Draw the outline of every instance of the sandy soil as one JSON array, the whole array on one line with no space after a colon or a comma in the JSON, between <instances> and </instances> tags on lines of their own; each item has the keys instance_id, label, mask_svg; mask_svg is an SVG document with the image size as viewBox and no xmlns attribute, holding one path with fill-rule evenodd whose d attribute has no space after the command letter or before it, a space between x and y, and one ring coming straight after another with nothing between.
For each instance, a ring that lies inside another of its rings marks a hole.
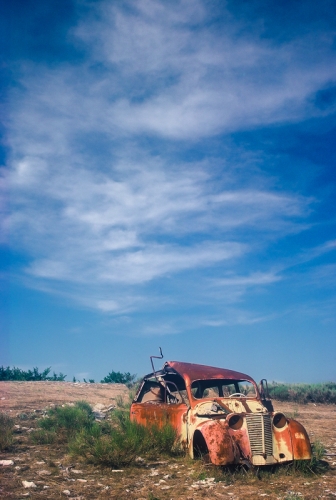
<instances>
[{"instance_id":1,"label":"sandy soil","mask_svg":"<svg viewBox=\"0 0 336 500\"><path fill-rule=\"evenodd\" d=\"M128 389L120 384L113 385L60 382L0 382L0 409L13 417L16 425L14 445L11 451L0 453L0 460L12 460L14 465L0 467L0 498L9 499L37 498L42 499L70 498L79 500L94 499L126 499L149 500L180 499L184 500L213 499L226 499L241 500L257 498L292 500L299 498L303 500L328 499L336 499L336 406L318 405L297 405L274 402L275 408L299 420L306 427L312 442L319 440L326 446L328 454L325 458L330 467L322 474L306 476L300 474L288 475L283 471L258 476L251 474L222 475L220 470L197 461L191 461L183 457L161 462L145 463L119 471L96 467L71 459L63 448L58 446L32 445L29 439L30 428L34 428L41 412L53 405L85 400L93 404L100 403L107 407L112 406L118 396L128 399ZM24 488L22 480L35 483L36 488Z\"/></svg>"}]
</instances>

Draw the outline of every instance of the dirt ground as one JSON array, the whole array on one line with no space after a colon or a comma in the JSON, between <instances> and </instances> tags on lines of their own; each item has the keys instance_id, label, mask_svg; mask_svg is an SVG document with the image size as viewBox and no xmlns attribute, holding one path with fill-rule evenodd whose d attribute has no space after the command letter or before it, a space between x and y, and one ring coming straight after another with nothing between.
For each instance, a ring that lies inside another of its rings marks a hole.
<instances>
[{"instance_id":1,"label":"dirt ground","mask_svg":"<svg viewBox=\"0 0 336 500\"><path fill-rule=\"evenodd\" d=\"M76 461L66 454L65 449L56 445L32 445L28 435L44 411L52 406L81 400L85 400L94 405L98 403L108 408L115 404L117 397L128 398L128 389L120 384L111 385L62 382L0 382L0 409L15 419L15 439L11 452L0 452L0 460L13 460L13 465L0 466L0 498L17 499L31 498L42 499L70 498L79 500L110 499L160 500L169 499L195 500L202 499L224 499L241 500L259 498L283 500L294 500L336 499L336 405L305 405L287 404L274 401L275 409L299 420L306 428L312 442L320 440L328 450L324 460L329 464L324 473L317 475L289 474L284 469L259 475L241 472L223 474L221 470L183 457L155 463L139 462L137 466L118 471L97 467ZM35 487L24 488L23 481L33 482Z\"/></svg>"}]
</instances>

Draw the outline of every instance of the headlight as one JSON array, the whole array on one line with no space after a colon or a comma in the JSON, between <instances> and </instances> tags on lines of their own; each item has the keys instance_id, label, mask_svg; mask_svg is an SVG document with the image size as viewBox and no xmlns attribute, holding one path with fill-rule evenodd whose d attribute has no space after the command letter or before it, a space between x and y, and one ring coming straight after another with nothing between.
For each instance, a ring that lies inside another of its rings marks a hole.
<instances>
[{"instance_id":1,"label":"headlight","mask_svg":"<svg viewBox=\"0 0 336 500\"><path fill-rule=\"evenodd\" d=\"M234 430L238 430L242 427L243 423L243 418L239 415L236 414L229 417L228 424L230 428Z\"/></svg>"},{"instance_id":2,"label":"headlight","mask_svg":"<svg viewBox=\"0 0 336 500\"><path fill-rule=\"evenodd\" d=\"M277 428L281 429L282 428L287 424L287 420L284 414L280 413L276 413L273 418L273 425Z\"/></svg>"}]
</instances>

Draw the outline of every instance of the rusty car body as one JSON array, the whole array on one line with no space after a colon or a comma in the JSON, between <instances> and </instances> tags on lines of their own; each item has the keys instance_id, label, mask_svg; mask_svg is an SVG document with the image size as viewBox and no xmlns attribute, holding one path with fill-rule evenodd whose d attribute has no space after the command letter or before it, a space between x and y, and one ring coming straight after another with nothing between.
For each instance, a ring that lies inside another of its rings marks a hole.
<instances>
[{"instance_id":1,"label":"rusty car body","mask_svg":"<svg viewBox=\"0 0 336 500\"><path fill-rule=\"evenodd\" d=\"M260 385L260 390L252 378L245 374L226 369L181 362L169 361L164 364L162 369L152 373L144 377L131 406L130 419L146 426L154 424L160 426L170 423L176 430L181 443L188 451L191 458L205 457L213 464L223 466L234 464L244 464L248 466L264 466L284 463L296 460L307 460L311 458L311 445L306 431L300 423L279 412L274 412L271 400L268 395L267 383L264 379Z\"/></svg>"}]
</instances>

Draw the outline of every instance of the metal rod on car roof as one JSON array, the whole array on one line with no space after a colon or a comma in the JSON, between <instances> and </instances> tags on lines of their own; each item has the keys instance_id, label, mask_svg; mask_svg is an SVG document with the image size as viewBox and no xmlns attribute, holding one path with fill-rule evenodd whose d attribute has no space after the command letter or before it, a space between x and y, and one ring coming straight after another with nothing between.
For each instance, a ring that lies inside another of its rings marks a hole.
<instances>
[{"instance_id":1,"label":"metal rod on car roof","mask_svg":"<svg viewBox=\"0 0 336 500\"><path fill-rule=\"evenodd\" d=\"M153 356L155 355L150 356L150 358L153 370L153 373L157 381L158 381L155 369L154 367L153 358L158 359L162 359L163 357L163 355L161 347L159 347L160 352L160 356Z\"/></svg>"}]
</instances>

